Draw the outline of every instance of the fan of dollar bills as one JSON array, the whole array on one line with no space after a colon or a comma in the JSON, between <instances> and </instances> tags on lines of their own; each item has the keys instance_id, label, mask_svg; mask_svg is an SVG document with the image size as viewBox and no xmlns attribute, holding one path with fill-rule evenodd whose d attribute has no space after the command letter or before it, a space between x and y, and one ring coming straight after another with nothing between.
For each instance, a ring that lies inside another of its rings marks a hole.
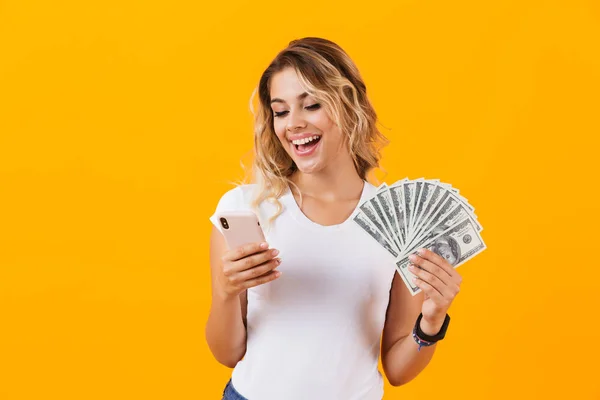
<instances>
[{"instance_id":1,"label":"fan of dollar bills","mask_svg":"<svg viewBox=\"0 0 600 400\"><path fill-rule=\"evenodd\" d=\"M375 196L359 204L359 211L355 215L354 220L369 236L375 240L395 258L396 269L413 296L422 290L412 282L414 275L410 272L408 256L420 248L426 248L443 257L455 268L483 251L487 247L479 234L483 229L478 222L473 208L457 189L446 183L422 178L411 180L404 178L391 185L383 184L378 187Z\"/></svg>"}]
</instances>

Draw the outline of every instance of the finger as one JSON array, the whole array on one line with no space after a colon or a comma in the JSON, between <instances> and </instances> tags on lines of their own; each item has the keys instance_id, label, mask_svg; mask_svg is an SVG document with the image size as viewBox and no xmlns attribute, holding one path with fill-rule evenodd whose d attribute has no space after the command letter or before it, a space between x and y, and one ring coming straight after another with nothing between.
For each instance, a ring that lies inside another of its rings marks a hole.
<instances>
[{"instance_id":1,"label":"finger","mask_svg":"<svg viewBox=\"0 0 600 400\"><path fill-rule=\"evenodd\" d=\"M447 285L451 282L452 278L445 269L415 254L412 254L408 257L411 263L419 266L425 270L439 278L443 283Z\"/></svg>"},{"instance_id":2,"label":"finger","mask_svg":"<svg viewBox=\"0 0 600 400\"><path fill-rule=\"evenodd\" d=\"M250 243L239 247L224 254L222 261L226 262L231 261L236 261L255 253L264 251L269 248L267 242L257 242L253 243Z\"/></svg>"},{"instance_id":3,"label":"finger","mask_svg":"<svg viewBox=\"0 0 600 400\"><path fill-rule=\"evenodd\" d=\"M234 261L230 264L232 265L231 272L238 272L250 269L273 259L280 252L276 249L269 249L269 250L254 254L237 261Z\"/></svg>"},{"instance_id":4,"label":"finger","mask_svg":"<svg viewBox=\"0 0 600 400\"><path fill-rule=\"evenodd\" d=\"M231 282L238 283L244 282L261 276L272 270L281 264L281 259L277 258L256 266L247 270L242 271L232 276L230 279Z\"/></svg>"},{"instance_id":5,"label":"finger","mask_svg":"<svg viewBox=\"0 0 600 400\"><path fill-rule=\"evenodd\" d=\"M434 252L426 248L422 248L417 250L417 254L421 257L437 265L442 268L446 272L447 272L450 277L455 278L457 273L454 268L446 259Z\"/></svg>"},{"instance_id":6,"label":"finger","mask_svg":"<svg viewBox=\"0 0 600 400\"><path fill-rule=\"evenodd\" d=\"M273 270L259 277L249 280L245 281L242 285L242 287L246 289L252 287L256 286L272 281L276 279L281 275L281 271L275 271Z\"/></svg>"},{"instance_id":7,"label":"finger","mask_svg":"<svg viewBox=\"0 0 600 400\"><path fill-rule=\"evenodd\" d=\"M427 271L411 265L409 269L413 275L414 275L422 281L424 281L434 288L439 294L445 297L452 297L452 293L446 284L436 276Z\"/></svg>"},{"instance_id":8,"label":"finger","mask_svg":"<svg viewBox=\"0 0 600 400\"><path fill-rule=\"evenodd\" d=\"M417 277L413 279L413 283L418 286L421 290L431 298L438 304L443 305L447 304L446 300L442 294L435 288L432 285L425 281Z\"/></svg>"}]
</instances>

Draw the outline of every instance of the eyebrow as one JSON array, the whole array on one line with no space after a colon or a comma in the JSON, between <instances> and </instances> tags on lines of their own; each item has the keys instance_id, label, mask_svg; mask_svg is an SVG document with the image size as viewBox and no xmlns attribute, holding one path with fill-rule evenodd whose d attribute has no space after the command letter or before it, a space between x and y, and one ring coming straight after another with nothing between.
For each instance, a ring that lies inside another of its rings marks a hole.
<instances>
[{"instance_id":1,"label":"eyebrow","mask_svg":"<svg viewBox=\"0 0 600 400\"><path fill-rule=\"evenodd\" d=\"M297 96L297 100L301 100L308 96L309 95L307 92L303 92L303 93ZM278 98L274 98L271 100L271 104L276 102L280 103L284 103L286 102L282 99Z\"/></svg>"}]
</instances>

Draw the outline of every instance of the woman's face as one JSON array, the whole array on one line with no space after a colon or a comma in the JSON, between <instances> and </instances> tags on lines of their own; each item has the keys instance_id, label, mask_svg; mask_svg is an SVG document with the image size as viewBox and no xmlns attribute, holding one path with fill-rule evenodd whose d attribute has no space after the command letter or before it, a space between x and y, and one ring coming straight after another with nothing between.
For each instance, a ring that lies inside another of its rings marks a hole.
<instances>
[{"instance_id":1,"label":"woman's face","mask_svg":"<svg viewBox=\"0 0 600 400\"><path fill-rule=\"evenodd\" d=\"M328 116L323 106L317 102L315 98L306 94L293 68L289 67L271 76L271 82L270 95L272 100L271 107L273 112L274 130L282 145L300 170L305 173L314 173L322 170L328 165L333 164L339 154L348 153L344 146L341 131Z\"/></svg>"}]
</instances>

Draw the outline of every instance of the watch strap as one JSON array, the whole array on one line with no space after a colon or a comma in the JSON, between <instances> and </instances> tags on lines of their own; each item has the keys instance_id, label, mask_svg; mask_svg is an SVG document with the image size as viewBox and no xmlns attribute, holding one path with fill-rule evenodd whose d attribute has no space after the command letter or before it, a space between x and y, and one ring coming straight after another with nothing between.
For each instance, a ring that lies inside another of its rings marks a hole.
<instances>
[{"instance_id":1,"label":"watch strap","mask_svg":"<svg viewBox=\"0 0 600 400\"><path fill-rule=\"evenodd\" d=\"M420 323L422 319L423 315L422 316L422 312L417 319L414 329L416 335L422 340L428 342L434 343L441 340L445 337L450 320L450 316L446 313L445 319L442 326L440 330L437 334L432 336L426 334L421 330Z\"/></svg>"}]
</instances>

